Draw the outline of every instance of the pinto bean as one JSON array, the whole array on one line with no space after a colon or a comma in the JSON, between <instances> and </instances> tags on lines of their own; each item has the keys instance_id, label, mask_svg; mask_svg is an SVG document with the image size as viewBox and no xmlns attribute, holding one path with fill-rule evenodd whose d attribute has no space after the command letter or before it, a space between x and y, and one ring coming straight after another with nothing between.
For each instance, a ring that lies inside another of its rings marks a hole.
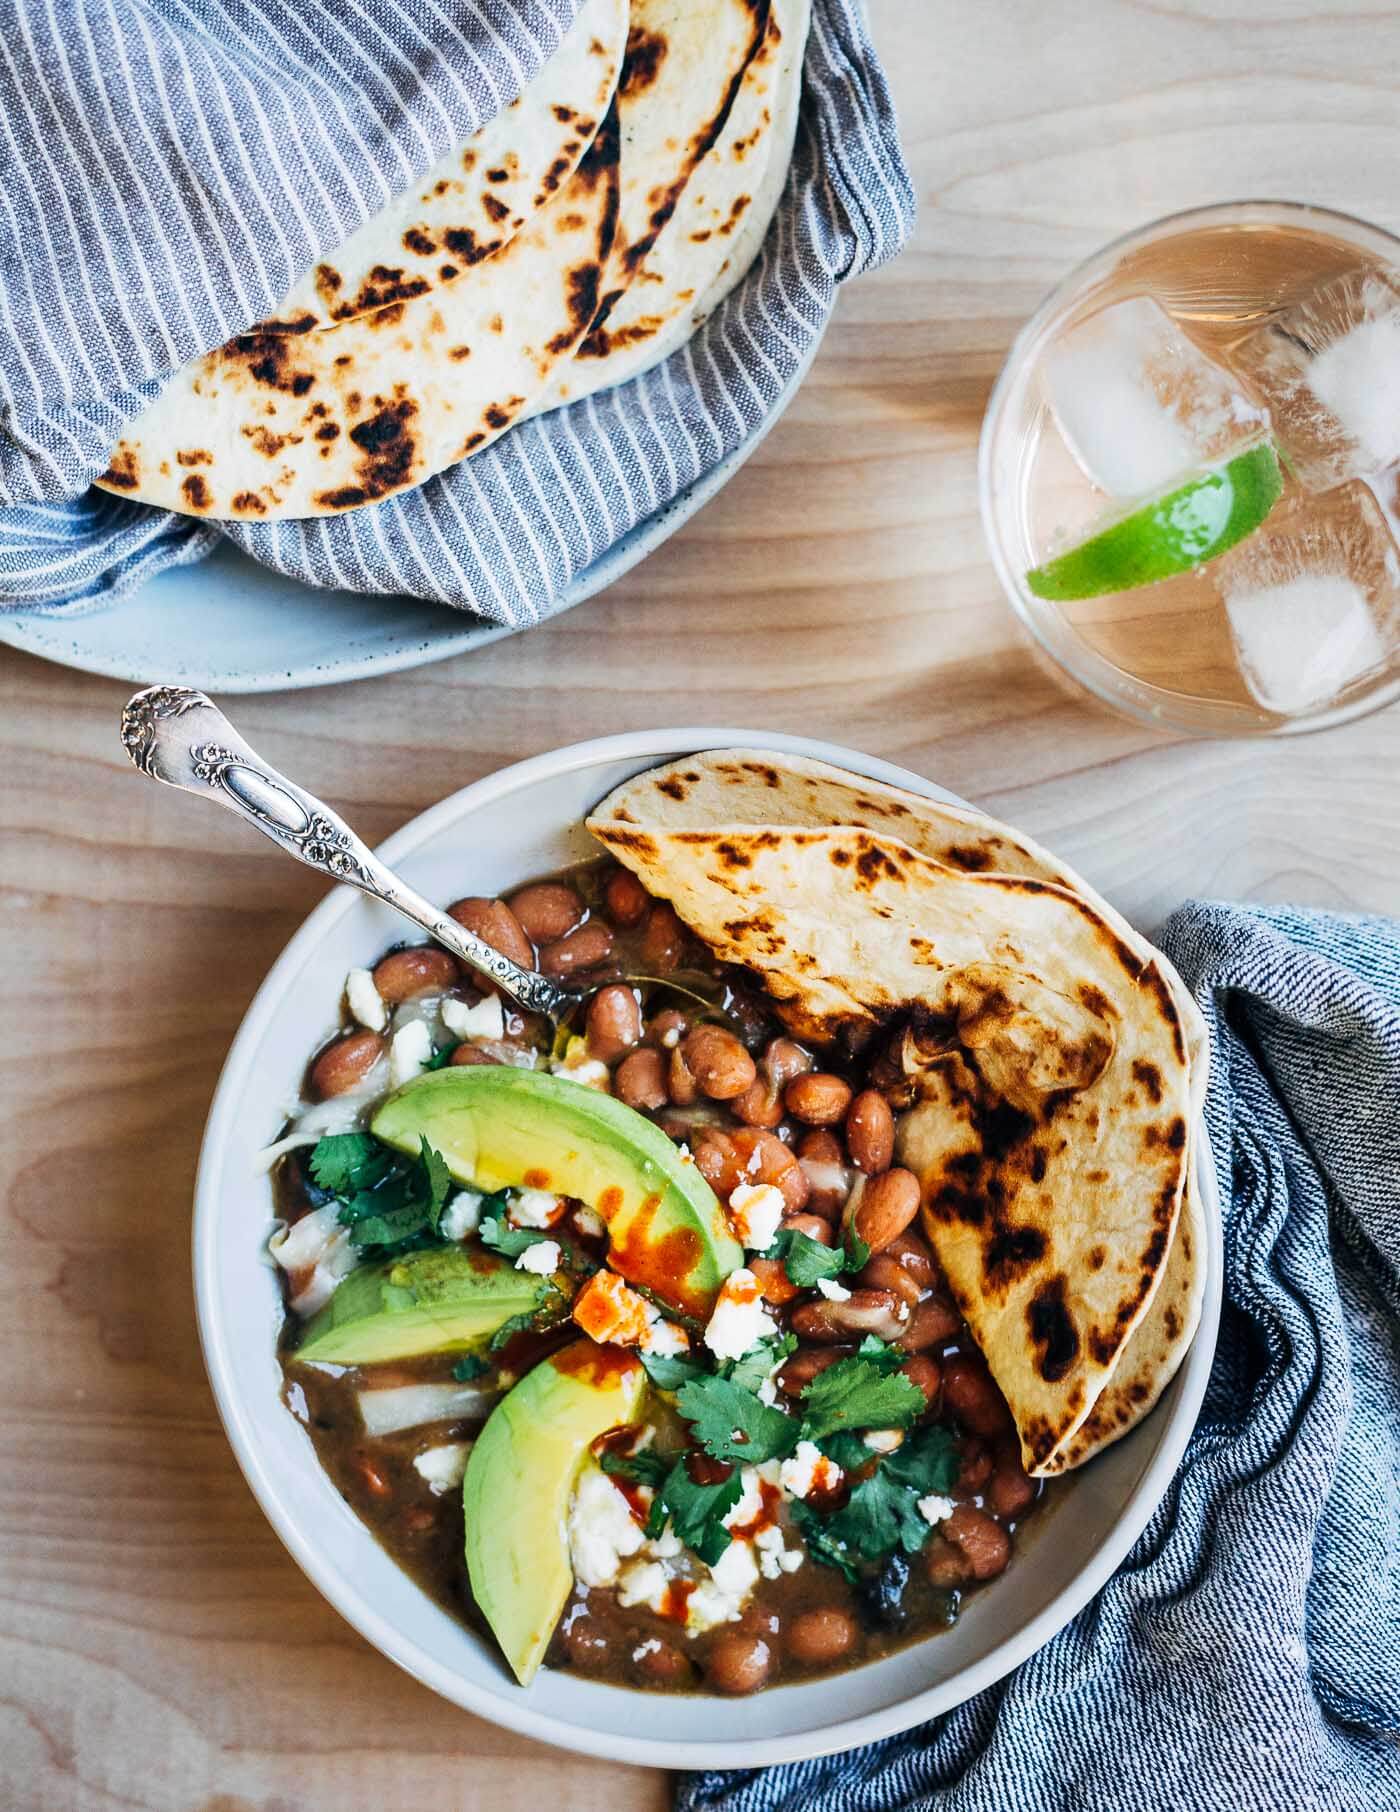
<instances>
[{"instance_id":1,"label":"pinto bean","mask_svg":"<svg viewBox=\"0 0 1400 1812\"><path fill-rule=\"evenodd\" d=\"M1010 1429L1011 1419L1006 1403L983 1363L964 1353L948 1358L943 1367L944 1402L947 1410L967 1431L986 1438L994 1437Z\"/></svg>"},{"instance_id":2,"label":"pinto bean","mask_svg":"<svg viewBox=\"0 0 1400 1812\"><path fill-rule=\"evenodd\" d=\"M748 1258L748 1267L758 1282L760 1291L765 1301L774 1306L784 1306L800 1294L798 1287L792 1283L781 1260L766 1258L760 1255Z\"/></svg>"},{"instance_id":3,"label":"pinto bean","mask_svg":"<svg viewBox=\"0 0 1400 1812\"><path fill-rule=\"evenodd\" d=\"M678 967L684 954L685 944L685 929L674 911L666 902L658 902L651 909L641 938L640 955L643 964L648 973L666 974Z\"/></svg>"},{"instance_id":4,"label":"pinto bean","mask_svg":"<svg viewBox=\"0 0 1400 1812\"><path fill-rule=\"evenodd\" d=\"M970 1505L959 1503L951 1516L940 1525L941 1535L961 1550L975 1579L986 1580L1003 1571L1010 1557L1010 1540L1006 1531L990 1516Z\"/></svg>"},{"instance_id":5,"label":"pinto bean","mask_svg":"<svg viewBox=\"0 0 1400 1812\"><path fill-rule=\"evenodd\" d=\"M802 1340L820 1344L847 1341L858 1335L873 1334L892 1341L903 1327L898 1300L888 1291L859 1289L853 1292L847 1301L833 1301L823 1298L803 1304L792 1311L790 1319L792 1330Z\"/></svg>"},{"instance_id":6,"label":"pinto bean","mask_svg":"<svg viewBox=\"0 0 1400 1812\"><path fill-rule=\"evenodd\" d=\"M852 1218L854 1233L875 1253L882 1251L890 1242L906 1230L917 1214L920 1200L920 1188L917 1178L908 1170L895 1167L868 1178Z\"/></svg>"},{"instance_id":7,"label":"pinto bean","mask_svg":"<svg viewBox=\"0 0 1400 1812\"><path fill-rule=\"evenodd\" d=\"M625 985L616 984L601 989L589 1003L586 1024L587 1038L590 1054L604 1062L612 1063L634 1047L640 1039L642 1027L641 1009L635 992Z\"/></svg>"},{"instance_id":8,"label":"pinto bean","mask_svg":"<svg viewBox=\"0 0 1400 1812\"><path fill-rule=\"evenodd\" d=\"M959 1440L960 1468L953 1490L956 1497L965 1498L981 1494L990 1479L993 1467L992 1455L984 1443L974 1436L964 1435Z\"/></svg>"},{"instance_id":9,"label":"pinto bean","mask_svg":"<svg viewBox=\"0 0 1400 1812\"><path fill-rule=\"evenodd\" d=\"M521 925L503 900L469 896L448 907L448 915L522 968L529 970L535 967L534 951Z\"/></svg>"},{"instance_id":10,"label":"pinto bean","mask_svg":"<svg viewBox=\"0 0 1400 1812\"><path fill-rule=\"evenodd\" d=\"M596 1671L609 1664L612 1654L611 1644L605 1627L599 1620L586 1616L578 1616L570 1623L565 1634L565 1645L570 1663L583 1671Z\"/></svg>"},{"instance_id":11,"label":"pinto bean","mask_svg":"<svg viewBox=\"0 0 1400 1812\"><path fill-rule=\"evenodd\" d=\"M777 1383L788 1396L795 1396L819 1374L840 1359L849 1355L854 1349L849 1346L799 1347L777 1374Z\"/></svg>"},{"instance_id":12,"label":"pinto bean","mask_svg":"<svg viewBox=\"0 0 1400 1812\"><path fill-rule=\"evenodd\" d=\"M937 1280L938 1272L929 1247L920 1234L911 1230L907 1230L884 1248L886 1254L897 1261L918 1283L922 1289L931 1289Z\"/></svg>"},{"instance_id":13,"label":"pinto bean","mask_svg":"<svg viewBox=\"0 0 1400 1812\"><path fill-rule=\"evenodd\" d=\"M942 1345L954 1337L962 1327L961 1319L954 1308L938 1296L923 1299L914 1310L909 1323L897 1342L905 1351L922 1352L934 1346Z\"/></svg>"},{"instance_id":14,"label":"pinto bean","mask_svg":"<svg viewBox=\"0 0 1400 1812\"><path fill-rule=\"evenodd\" d=\"M747 1088L730 1102L730 1106L737 1118L747 1125L770 1130L781 1124L784 1112L781 1098L764 1076L760 1073Z\"/></svg>"},{"instance_id":15,"label":"pinto bean","mask_svg":"<svg viewBox=\"0 0 1400 1812\"><path fill-rule=\"evenodd\" d=\"M450 1066L458 1067L467 1066L494 1065L499 1064L501 1060L479 1046L465 1042L458 1045L449 1059Z\"/></svg>"},{"instance_id":16,"label":"pinto bean","mask_svg":"<svg viewBox=\"0 0 1400 1812\"><path fill-rule=\"evenodd\" d=\"M930 1411L937 1407L941 1389L941 1368L937 1360L923 1355L918 1355L907 1360L900 1368L901 1373L919 1388L925 1397L927 1407Z\"/></svg>"},{"instance_id":17,"label":"pinto bean","mask_svg":"<svg viewBox=\"0 0 1400 1812\"><path fill-rule=\"evenodd\" d=\"M610 956L613 943L613 932L600 918L581 925L558 941L547 944L540 950L539 967L547 975L564 976L596 967Z\"/></svg>"},{"instance_id":18,"label":"pinto bean","mask_svg":"<svg viewBox=\"0 0 1400 1812\"><path fill-rule=\"evenodd\" d=\"M525 933L539 947L561 940L580 923L584 915L583 902L572 887L562 883L543 882L529 885L509 896L508 904Z\"/></svg>"},{"instance_id":19,"label":"pinto bean","mask_svg":"<svg viewBox=\"0 0 1400 1812\"><path fill-rule=\"evenodd\" d=\"M888 1290L912 1311L918 1304L921 1292L917 1283L896 1261L881 1253L871 1258L858 1275L862 1286Z\"/></svg>"},{"instance_id":20,"label":"pinto bean","mask_svg":"<svg viewBox=\"0 0 1400 1812\"><path fill-rule=\"evenodd\" d=\"M698 1097L698 1086L686 1060L683 1047L677 1047L670 1052L667 1067L667 1087L672 1102L678 1106L691 1106Z\"/></svg>"},{"instance_id":21,"label":"pinto bean","mask_svg":"<svg viewBox=\"0 0 1400 1812\"><path fill-rule=\"evenodd\" d=\"M441 993L454 986L460 978L460 970L455 958L437 946L419 946L390 952L372 970L375 987L384 1001L392 1005L429 993Z\"/></svg>"},{"instance_id":22,"label":"pinto bean","mask_svg":"<svg viewBox=\"0 0 1400 1812\"><path fill-rule=\"evenodd\" d=\"M723 1027L711 1024L702 1024L689 1033L682 1046L686 1062L701 1091L711 1099L728 1101L743 1094L756 1080L756 1067L752 1058L739 1039Z\"/></svg>"},{"instance_id":23,"label":"pinto bean","mask_svg":"<svg viewBox=\"0 0 1400 1812\"><path fill-rule=\"evenodd\" d=\"M926 1574L931 1584L942 1589L956 1588L968 1582L973 1576L970 1561L960 1546L945 1538L937 1533L922 1552Z\"/></svg>"},{"instance_id":24,"label":"pinto bean","mask_svg":"<svg viewBox=\"0 0 1400 1812\"><path fill-rule=\"evenodd\" d=\"M741 1165L741 1180L774 1185L783 1194L785 1213L790 1214L800 1212L807 1206L809 1185L804 1171L790 1148L774 1134L761 1129L744 1127L736 1130L731 1137Z\"/></svg>"},{"instance_id":25,"label":"pinto bean","mask_svg":"<svg viewBox=\"0 0 1400 1812\"><path fill-rule=\"evenodd\" d=\"M603 904L606 914L618 928L629 929L641 924L651 905L651 899L641 882L627 869L618 869L609 875L603 890Z\"/></svg>"},{"instance_id":26,"label":"pinto bean","mask_svg":"<svg viewBox=\"0 0 1400 1812\"><path fill-rule=\"evenodd\" d=\"M789 1655L801 1664L812 1666L828 1665L842 1658L856 1646L859 1638L859 1626L849 1613L834 1606L823 1606L804 1612L794 1619L787 1632L786 1644Z\"/></svg>"},{"instance_id":27,"label":"pinto bean","mask_svg":"<svg viewBox=\"0 0 1400 1812\"><path fill-rule=\"evenodd\" d=\"M760 1067L774 1089L780 1094L798 1076L814 1069L814 1058L805 1048L788 1038L778 1037L768 1042L760 1062Z\"/></svg>"},{"instance_id":28,"label":"pinto bean","mask_svg":"<svg viewBox=\"0 0 1400 1812\"><path fill-rule=\"evenodd\" d=\"M619 1065L614 1075L614 1086L618 1096L627 1106L644 1111L654 1111L666 1106L669 1100L665 1078L665 1063L659 1052L645 1047L634 1051Z\"/></svg>"},{"instance_id":29,"label":"pinto bean","mask_svg":"<svg viewBox=\"0 0 1400 1812\"><path fill-rule=\"evenodd\" d=\"M867 1089L855 1096L846 1114L845 1125L846 1146L852 1162L861 1170L871 1176L888 1170L892 1160L894 1145L894 1124L892 1112L883 1095L872 1089Z\"/></svg>"},{"instance_id":30,"label":"pinto bean","mask_svg":"<svg viewBox=\"0 0 1400 1812\"><path fill-rule=\"evenodd\" d=\"M362 1031L345 1035L324 1048L311 1065L308 1080L310 1091L321 1101L346 1093L363 1082L385 1051L385 1042L378 1034Z\"/></svg>"},{"instance_id":31,"label":"pinto bean","mask_svg":"<svg viewBox=\"0 0 1400 1812\"><path fill-rule=\"evenodd\" d=\"M648 1021L644 1037L645 1042L665 1050L673 1049L682 1041L689 1029L689 1019L681 1009L667 1008L657 1013Z\"/></svg>"},{"instance_id":32,"label":"pinto bean","mask_svg":"<svg viewBox=\"0 0 1400 1812\"><path fill-rule=\"evenodd\" d=\"M837 1136L827 1129L816 1129L804 1133L797 1146L798 1156L819 1163L845 1166L846 1155Z\"/></svg>"},{"instance_id":33,"label":"pinto bean","mask_svg":"<svg viewBox=\"0 0 1400 1812\"><path fill-rule=\"evenodd\" d=\"M715 1689L726 1694L741 1695L756 1691L766 1684L771 1670L773 1655L770 1642L760 1634L736 1631L719 1635L711 1645L706 1660L708 1681Z\"/></svg>"},{"instance_id":34,"label":"pinto bean","mask_svg":"<svg viewBox=\"0 0 1400 1812\"><path fill-rule=\"evenodd\" d=\"M852 1088L840 1077L826 1072L810 1072L794 1078L784 1091L784 1102L789 1113L799 1121L812 1126L833 1126L842 1120L852 1099Z\"/></svg>"},{"instance_id":35,"label":"pinto bean","mask_svg":"<svg viewBox=\"0 0 1400 1812\"><path fill-rule=\"evenodd\" d=\"M634 1663L639 1674L654 1685L680 1689L691 1681L695 1669L687 1655L675 1645L652 1637L633 1650Z\"/></svg>"},{"instance_id":36,"label":"pinto bean","mask_svg":"<svg viewBox=\"0 0 1400 1812\"><path fill-rule=\"evenodd\" d=\"M987 1503L997 1517L1011 1521L1024 1514L1035 1500L1038 1486L1026 1473L1021 1458L1018 1441L1014 1437L997 1441L994 1450L994 1470L986 1490Z\"/></svg>"}]
</instances>

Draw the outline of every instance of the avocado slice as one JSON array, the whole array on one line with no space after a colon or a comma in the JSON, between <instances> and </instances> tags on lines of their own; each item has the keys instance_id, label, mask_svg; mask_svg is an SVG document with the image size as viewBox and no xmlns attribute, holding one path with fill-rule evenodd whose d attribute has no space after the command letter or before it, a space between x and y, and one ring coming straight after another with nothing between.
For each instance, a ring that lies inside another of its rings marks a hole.
<instances>
[{"instance_id":1,"label":"avocado slice","mask_svg":"<svg viewBox=\"0 0 1400 1812\"><path fill-rule=\"evenodd\" d=\"M677 1313L699 1319L709 1316L721 1282L744 1262L742 1250L729 1231L717 1197L698 1170L651 1121L612 1097L559 1076L504 1066L448 1067L410 1081L382 1104L371 1123L373 1135L399 1150L416 1153L425 1136L458 1181L488 1191L512 1186L551 1190L579 1199L597 1212L608 1226L611 1268Z\"/></svg>"},{"instance_id":2,"label":"avocado slice","mask_svg":"<svg viewBox=\"0 0 1400 1812\"><path fill-rule=\"evenodd\" d=\"M537 1310L552 1287L548 1278L518 1270L488 1251L451 1246L419 1252L359 1269L344 1279L326 1306L308 1323L296 1355L301 1360L355 1365L480 1347L512 1316Z\"/></svg>"},{"instance_id":3,"label":"avocado slice","mask_svg":"<svg viewBox=\"0 0 1400 1812\"><path fill-rule=\"evenodd\" d=\"M566 1526L572 1495L593 1441L611 1429L638 1420L648 1385L640 1363L621 1348L599 1345L585 1337L538 1364L496 1405L473 1448L464 1479L465 1555L473 1596L521 1685L531 1684L574 1584Z\"/></svg>"}]
</instances>

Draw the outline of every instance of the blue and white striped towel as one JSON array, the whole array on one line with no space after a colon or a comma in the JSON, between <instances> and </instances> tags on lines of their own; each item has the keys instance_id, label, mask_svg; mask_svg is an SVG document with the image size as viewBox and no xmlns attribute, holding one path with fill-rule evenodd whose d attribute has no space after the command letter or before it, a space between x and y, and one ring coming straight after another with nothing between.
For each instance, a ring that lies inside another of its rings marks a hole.
<instances>
[{"instance_id":1,"label":"blue and white striped towel","mask_svg":"<svg viewBox=\"0 0 1400 1812\"><path fill-rule=\"evenodd\" d=\"M855 1752L757 1773L697 1775L681 1785L676 1812L1239 1812L1396 1812L1400 1807L1400 924L1322 914L1193 903L1172 916L1161 937L1207 1014L1215 1060L1206 1112L1225 1210L1225 1304L1217 1356L1202 1417L1176 1481L1121 1571L1063 1633L1009 1678L926 1727Z\"/></svg>"},{"instance_id":2,"label":"blue and white striped towel","mask_svg":"<svg viewBox=\"0 0 1400 1812\"><path fill-rule=\"evenodd\" d=\"M578 572L737 448L766 416L829 317L839 283L895 254L912 227L913 199L885 83L865 30L860 0L814 0L802 114L790 183L758 264L687 348L631 384L518 427L480 455L407 494L339 518L264 524L205 524L87 490L121 431L175 367L263 318L303 271L513 98L559 42L578 0L8 0L0 9L0 607L74 614L112 603L167 566L203 558L225 533L254 558L313 585L436 599L518 627L546 616Z\"/></svg>"}]
</instances>

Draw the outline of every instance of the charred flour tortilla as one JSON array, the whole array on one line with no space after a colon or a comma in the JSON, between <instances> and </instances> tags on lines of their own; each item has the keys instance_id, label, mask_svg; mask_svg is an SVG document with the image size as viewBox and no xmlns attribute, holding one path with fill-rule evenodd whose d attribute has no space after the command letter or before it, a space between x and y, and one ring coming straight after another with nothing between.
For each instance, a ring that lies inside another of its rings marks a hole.
<instances>
[{"instance_id":1,"label":"charred flour tortilla","mask_svg":"<svg viewBox=\"0 0 1400 1812\"><path fill-rule=\"evenodd\" d=\"M1186 1181L1190 1095L1186 1044L1171 989L1086 901L1060 887L1023 876L967 876L859 827L820 831L733 826L671 831L616 821L605 804L588 828L717 953L759 974L799 1036L851 1041L907 1019L924 1050L918 1105L901 1124L903 1160L919 1175L931 1235L950 1288L1015 1416L1028 1469L1042 1472L1086 1420L1161 1283Z\"/></svg>"},{"instance_id":2,"label":"charred flour tortilla","mask_svg":"<svg viewBox=\"0 0 1400 1812\"><path fill-rule=\"evenodd\" d=\"M564 191L498 254L462 282L323 332L247 334L181 369L120 440L100 485L116 493L181 512L223 519L266 520L340 513L411 488L491 442L516 420L572 351L592 321L615 228L618 199L618 134L611 114Z\"/></svg>"},{"instance_id":3,"label":"charred flour tortilla","mask_svg":"<svg viewBox=\"0 0 1400 1812\"><path fill-rule=\"evenodd\" d=\"M566 186L606 116L619 78L629 25L628 0L585 0L558 48L517 100L366 224L300 282L263 329L301 332L331 326L441 288L496 254Z\"/></svg>"},{"instance_id":4,"label":"charred flour tortilla","mask_svg":"<svg viewBox=\"0 0 1400 1812\"><path fill-rule=\"evenodd\" d=\"M764 40L749 62L722 131L694 173L638 269L532 413L586 397L639 375L683 345L751 267L771 223L786 182L797 124L803 55L810 21L810 0L772 0Z\"/></svg>"},{"instance_id":5,"label":"charred flour tortilla","mask_svg":"<svg viewBox=\"0 0 1400 1812\"><path fill-rule=\"evenodd\" d=\"M644 773L615 791L606 804L616 820L676 828L735 823L822 828L835 824L857 825L895 836L927 857L971 874L1005 873L1045 880L1074 891L1091 904L1130 948L1158 969L1172 991L1188 1048L1192 1128L1196 1125L1207 1082L1208 1048L1200 1012L1170 963L1080 877L1023 834L982 814L858 776L829 764L790 754L732 749L702 753ZM1083 1426L1044 1470L1064 1470L1080 1464L1131 1429L1153 1407L1178 1368L1195 1335L1204 1295L1205 1228L1193 1161L1162 1284Z\"/></svg>"}]
</instances>

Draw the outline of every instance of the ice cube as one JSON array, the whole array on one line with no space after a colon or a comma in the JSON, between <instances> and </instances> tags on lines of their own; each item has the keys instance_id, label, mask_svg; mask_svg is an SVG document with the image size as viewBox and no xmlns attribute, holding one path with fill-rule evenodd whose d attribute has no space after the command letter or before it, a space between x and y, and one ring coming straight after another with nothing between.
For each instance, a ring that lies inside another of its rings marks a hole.
<instances>
[{"instance_id":1,"label":"ice cube","mask_svg":"<svg viewBox=\"0 0 1400 1812\"><path fill-rule=\"evenodd\" d=\"M1054 346L1043 363L1046 398L1067 443L1090 480L1114 498L1135 498L1154 494L1200 465L1217 461L1265 432L1267 415L1239 391L1232 377L1203 354L1154 301L1139 296L1107 307L1072 327Z\"/></svg>"},{"instance_id":2,"label":"ice cube","mask_svg":"<svg viewBox=\"0 0 1400 1812\"><path fill-rule=\"evenodd\" d=\"M1400 458L1400 274L1357 269L1322 286L1303 301L1280 312L1238 345L1231 354L1237 367L1268 405L1277 438L1305 487L1318 491L1376 472Z\"/></svg>"},{"instance_id":3,"label":"ice cube","mask_svg":"<svg viewBox=\"0 0 1400 1812\"><path fill-rule=\"evenodd\" d=\"M1374 497L1364 484L1352 482L1319 496L1295 495L1279 506L1256 532L1223 558L1216 567L1240 667L1250 691L1261 705L1284 716L1302 715L1325 706L1354 682L1400 655L1400 555Z\"/></svg>"}]
</instances>

